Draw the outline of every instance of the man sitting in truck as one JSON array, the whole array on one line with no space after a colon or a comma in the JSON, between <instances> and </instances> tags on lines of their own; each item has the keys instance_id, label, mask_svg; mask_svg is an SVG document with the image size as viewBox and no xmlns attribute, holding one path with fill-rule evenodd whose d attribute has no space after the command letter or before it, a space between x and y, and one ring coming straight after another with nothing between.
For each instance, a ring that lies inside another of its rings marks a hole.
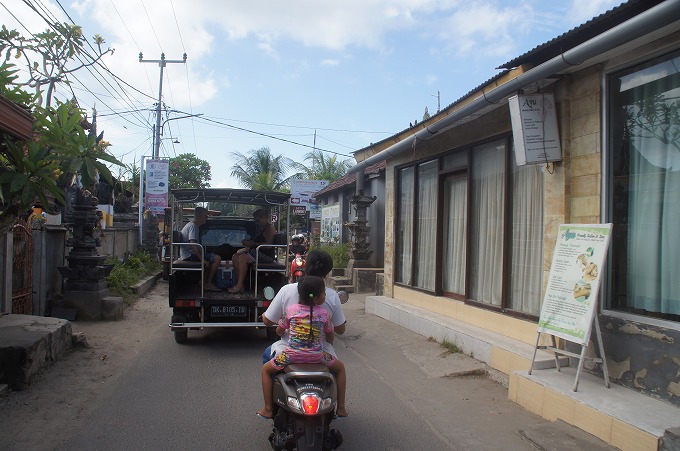
<instances>
[{"instance_id":1,"label":"man sitting in truck","mask_svg":"<svg viewBox=\"0 0 680 451\"><path fill-rule=\"evenodd\" d=\"M197 244L195 245L185 245L181 246L180 257L183 261L203 262L204 265L209 268L208 275L204 283L204 289L208 291L222 291L214 285L213 281L222 258L217 254L210 253L206 252L201 254L202 249L199 244L199 227L206 223L208 215L208 210L203 207L196 207L194 211L194 218L185 225L181 232L185 242Z\"/></svg>"}]
</instances>

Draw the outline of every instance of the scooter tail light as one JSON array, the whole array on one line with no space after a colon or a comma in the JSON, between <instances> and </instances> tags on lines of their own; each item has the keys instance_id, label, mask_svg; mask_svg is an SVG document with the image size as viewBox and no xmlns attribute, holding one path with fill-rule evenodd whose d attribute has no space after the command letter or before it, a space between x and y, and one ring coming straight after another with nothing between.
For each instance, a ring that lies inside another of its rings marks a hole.
<instances>
[{"instance_id":1,"label":"scooter tail light","mask_svg":"<svg viewBox=\"0 0 680 451\"><path fill-rule=\"evenodd\" d=\"M302 410L304 414L309 415L313 415L318 414L321 403L321 399L319 396L311 394L303 394L300 398L302 405Z\"/></svg>"}]
</instances>

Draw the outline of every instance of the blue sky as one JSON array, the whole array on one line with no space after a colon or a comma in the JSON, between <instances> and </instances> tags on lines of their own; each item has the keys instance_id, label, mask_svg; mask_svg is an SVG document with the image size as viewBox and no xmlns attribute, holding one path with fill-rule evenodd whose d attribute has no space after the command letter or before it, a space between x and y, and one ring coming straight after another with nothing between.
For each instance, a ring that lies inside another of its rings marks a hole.
<instances>
[{"instance_id":1,"label":"blue sky","mask_svg":"<svg viewBox=\"0 0 680 451\"><path fill-rule=\"evenodd\" d=\"M238 187L230 174L234 161L231 152L245 153L264 146L301 163L313 147L316 132L316 147L350 159L352 152L408 128L410 122L421 120L426 106L431 114L437 112L438 92L442 109L499 72L494 68L620 4L621 0L465 0L286 0L83 0L73 1L29 0L44 16L81 25L87 38L100 34L115 52L103 59L108 70L136 89L114 83L112 75L101 69L92 75L81 70L71 77L73 90L85 110L98 109L98 128L112 144L110 151L129 166L152 154L152 128L159 87L159 66L154 63L139 63L138 56L142 51L145 59L158 60L162 51L168 60L180 60L186 51L187 64L167 64L163 79L163 101L167 108L176 111L163 116L165 123L160 154L168 157L190 152L211 163L213 187ZM22 0L0 0L0 14L4 25L26 34L45 30L49 25ZM63 88L57 92L62 99L71 98L71 92ZM202 115L198 118L178 118L187 114Z\"/></svg>"}]
</instances>

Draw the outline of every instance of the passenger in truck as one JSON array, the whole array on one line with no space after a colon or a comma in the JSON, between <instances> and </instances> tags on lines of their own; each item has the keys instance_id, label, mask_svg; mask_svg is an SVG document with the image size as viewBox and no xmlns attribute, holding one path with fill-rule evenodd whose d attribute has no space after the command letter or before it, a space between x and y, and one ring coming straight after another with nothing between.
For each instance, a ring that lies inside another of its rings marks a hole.
<instances>
[{"instance_id":1,"label":"passenger in truck","mask_svg":"<svg viewBox=\"0 0 680 451\"><path fill-rule=\"evenodd\" d=\"M269 221L268 213L263 209L259 209L253 212L253 217L258 229L254 237L250 240L243 240L242 243L245 246L232 256L232 264L236 271L237 283L227 291L233 294L241 293L245 291L245 280L248 270L248 266L256 261L257 247L264 244L273 244L277 230ZM275 251L273 247L260 250L258 260L261 263L271 263L275 262Z\"/></svg>"},{"instance_id":2,"label":"passenger in truck","mask_svg":"<svg viewBox=\"0 0 680 451\"><path fill-rule=\"evenodd\" d=\"M194 213L194 218L185 225L181 232L185 242L194 244L182 245L180 251L180 258L184 261L201 262L201 247L199 244L199 227L206 223L208 215L208 209L201 207L196 207ZM216 273L221 261L221 257L217 254L205 252L203 255L203 264L208 268L207 277L204 281L204 288L208 291L222 291L213 284Z\"/></svg>"}]
</instances>

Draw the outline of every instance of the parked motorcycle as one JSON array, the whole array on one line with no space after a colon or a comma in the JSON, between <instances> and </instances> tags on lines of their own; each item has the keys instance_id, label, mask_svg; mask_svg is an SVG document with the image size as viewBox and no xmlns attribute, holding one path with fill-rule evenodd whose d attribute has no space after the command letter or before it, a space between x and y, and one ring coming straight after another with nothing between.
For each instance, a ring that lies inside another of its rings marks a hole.
<instances>
[{"instance_id":1,"label":"parked motorcycle","mask_svg":"<svg viewBox=\"0 0 680 451\"><path fill-rule=\"evenodd\" d=\"M291 262L290 274L291 274L290 280L292 284L293 283L297 282L300 278L304 276L305 272L305 259L300 253L296 254Z\"/></svg>"},{"instance_id":2,"label":"parked motorcycle","mask_svg":"<svg viewBox=\"0 0 680 451\"><path fill-rule=\"evenodd\" d=\"M337 400L337 390L335 378L324 364L291 364L286 367L285 371L275 376L273 392L273 431L268 438L274 450L322 451L333 450L339 447L343 441L342 435L337 429L330 429L330 423L334 419Z\"/></svg>"}]
</instances>

